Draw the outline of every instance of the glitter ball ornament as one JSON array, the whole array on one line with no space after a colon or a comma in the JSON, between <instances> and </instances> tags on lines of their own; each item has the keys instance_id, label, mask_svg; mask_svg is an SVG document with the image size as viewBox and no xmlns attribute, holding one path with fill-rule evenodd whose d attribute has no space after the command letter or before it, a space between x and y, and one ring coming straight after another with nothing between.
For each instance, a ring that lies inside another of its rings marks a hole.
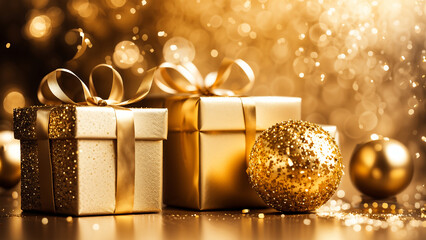
<instances>
[{"instance_id":1,"label":"glitter ball ornament","mask_svg":"<svg viewBox=\"0 0 426 240\"><path fill-rule=\"evenodd\" d=\"M20 178L20 146L19 141L14 139L12 131L0 131L0 187L6 188L10 188L14 186L19 182Z\"/></svg>"},{"instance_id":2,"label":"glitter ball ornament","mask_svg":"<svg viewBox=\"0 0 426 240\"><path fill-rule=\"evenodd\" d=\"M290 120L275 125L264 131L257 139L252 149L250 156L249 165L247 171L251 185L265 202L268 205L280 211L302 212L315 210L329 200L336 190L343 174L343 168L341 152L333 138L324 130L319 126L315 124L307 122Z\"/></svg>"},{"instance_id":3,"label":"glitter ball ornament","mask_svg":"<svg viewBox=\"0 0 426 240\"><path fill-rule=\"evenodd\" d=\"M361 144L357 146L352 156L350 163L350 174L351 180L358 190L367 195L374 198L384 198L392 196L404 190L409 184L413 176L413 172L414 166L407 149L403 144L395 140L389 139L380 139Z\"/></svg>"}]
</instances>

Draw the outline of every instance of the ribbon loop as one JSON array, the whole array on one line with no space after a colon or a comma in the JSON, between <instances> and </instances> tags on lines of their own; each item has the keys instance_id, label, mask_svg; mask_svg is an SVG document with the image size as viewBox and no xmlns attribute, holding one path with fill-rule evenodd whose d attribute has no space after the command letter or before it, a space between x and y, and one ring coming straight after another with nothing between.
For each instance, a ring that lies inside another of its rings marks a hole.
<instances>
[{"instance_id":1,"label":"ribbon loop","mask_svg":"<svg viewBox=\"0 0 426 240\"><path fill-rule=\"evenodd\" d=\"M127 100L123 101L124 95L124 86L122 77L111 65L105 64L99 64L92 69L89 78L89 87L75 74L70 70L61 68L53 71L45 76L41 82L38 91L38 98L41 103L50 105L55 104L66 103L78 105L113 106L120 106L130 104L139 101L145 97L150 90L154 76L153 75L155 68L148 70L147 73L140 83L137 91L133 97ZM100 68L106 68L111 70L112 76L112 85L109 94L108 99L103 99L98 96L93 79L93 73ZM82 88L85 102L78 102L74 99L68 96L63 90L59 84L58 80L63 73L67 73L77 80L79 84Z\"/></svg>"},{"instance_id":2,"label":"ribbon loop","mask_svg":"<svg viewBox=\"0 0 426 240\"><path fill-rule=\"evenodd\" d=\"M253 86L255 78L253 71L247 63L240 59L232 60L226 57L221 63L218 71L210 73L203 79L198 69L193 63L189 62L178 65L168 62L164 62L159 66L154 78L158 87L165 92L172 94L181 93L205 95L230 96L239 95L250 90ZM234 89L221 89L220 87L228 80L232 70L233 65L240 67L249 81L240 88ZM173 71L180 77L174 78L167 71Z\"/></svg>"}]
</instances>

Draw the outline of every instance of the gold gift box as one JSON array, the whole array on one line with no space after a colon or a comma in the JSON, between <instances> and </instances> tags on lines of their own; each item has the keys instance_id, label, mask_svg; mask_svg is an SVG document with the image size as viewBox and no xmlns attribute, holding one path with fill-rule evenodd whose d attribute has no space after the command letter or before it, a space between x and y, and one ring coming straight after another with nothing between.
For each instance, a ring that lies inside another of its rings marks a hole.
<instances>
[{"instance_id":1,"label":"gold gift box","mask_svg":"<svg viewBox=\"0 0 426 240\"><path fill-rule=\"evenodd\" d=\"M36 211L46 211L42 206L43 197L40 193L41 174L47 170L39 168L39 156L43 157L38 150L39 139L36 130L37 115L43 112L49 116L48 139L50 146L51 172L53 180L53 189L55 213L74 215L85 215L114 214L116 205L116 119L113 108L105 107L63 105L55 107L34 107L15 109L14 114L14 127L15 137L21 141L21 183L22 199L21 206L23 210ZM135 171L133 212L157 212L161 210L162 202L162 143L167 135L167 109L131 109L134 115L135 135Z\"/></svg>"},{"instance_id":2,"label":"gold gift box","mask_svg":"<svg viewBox=\"0 0 426 240\"><path fill-rule=\"evenodd\" d=\"M265 207L263 202L249 185L246 173L246 158L245 123L241 97L218 97L181 96L159 97L147 98L143 103L151 107L165 107L169 109L168 138L165 142L164 151L164 201L165 205L202 210ZM290 97L249 97L255 103L256 113L256 130L257 134L278 122L293 119L301 119L301 99Z\"/></svg>"}]
</instances>

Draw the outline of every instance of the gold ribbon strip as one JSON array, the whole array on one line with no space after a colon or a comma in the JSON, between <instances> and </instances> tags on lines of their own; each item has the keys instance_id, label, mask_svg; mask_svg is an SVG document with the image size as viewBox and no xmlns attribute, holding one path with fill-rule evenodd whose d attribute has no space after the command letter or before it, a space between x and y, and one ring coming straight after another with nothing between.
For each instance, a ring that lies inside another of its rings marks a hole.
<instances>
[{"instance_id":1,"label":"gold ribbon strip","mask_svg":"<svg viewBox=\"0 0 426 240\"><path fill-rule=\"evenodd\" d=\"M49 212L55 212L55 208L53 187L49 186L53 186L52 163L50 157L50 150L48 134L48 128L50 109L41 109L37 111L36 131L37 143L38 160L39 172L40 194L41 210Z\"/></svg>"},{"instance_id":2,"label":"gold ribbon strip","mask_svg":"<svg viewBox=\"0 0 426 240\"><path fill-rule=\"evenodd\" d=\"M226 57L221 63L218 71L209 73L204 79L196 66L191 62L187 62L180 65L176 65L169 62L165 62L161 64L155 74L154 80L158 87L165 92L171 94L181 93L212 96L238 96L246 92L252 88L255 80L255 77L252 69L246 62L240 59L233 60ZM255 104L253 100L249 98L240 98L242 103L246 133L246 162L248 162L250 152L256 137L256 115ZM232 68L234 65L239 67L244 73L248 80L248 82L239 88L231 90L220 88L229 78ZM173 78L169 73L169 71L174 71L176 78Z\"/></svg>"},{"instance_id":3,"label":"gold ribbon strip","mask_svg":"<svg viewBox=\"0 0 426 240\"><path fill-rule=\"evenodd\" d=\"M129 213L133 211L134 198L135 170L135 141L134 118L132 110L120 106L133 103L141 100L147 95L152 85L155 69L150 69L140 83L138 89L132 98L123 101L124 95L124 90L122 77L112 66L105 64L99 64L93 68L89 78L89 87L76 75L68 69L57 69L46 75L41 82L38 91L38 97L40 102L44 104L58 104L65 103L79 105L104 106L108 106L113 108L116 116L117 132L116 186L116 198L115 213ZM39 152L39 160L43 162L42 168L45 174L40 174L40 191L43 196L42 203L46 205L46 210L54 210L54 200L52 174L50 156L50 151L47 138L48 132L47 124L49 115L37 115L37 133L42 137L47 139L47 145L40 141ZM94 71L102 67L109 68L112 72L112 85L108 99L102 99L97 95L92 75ZM65 93L59 84L58 80L59 76L64 73L69 74L75 78L82 88L85 102L76 102Z\"/></svg>"}]
</instances>

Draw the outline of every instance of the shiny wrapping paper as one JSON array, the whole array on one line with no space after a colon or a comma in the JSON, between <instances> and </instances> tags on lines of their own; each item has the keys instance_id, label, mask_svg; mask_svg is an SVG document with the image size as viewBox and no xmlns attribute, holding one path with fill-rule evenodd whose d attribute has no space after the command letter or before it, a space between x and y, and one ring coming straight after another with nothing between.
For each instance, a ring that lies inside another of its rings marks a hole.
<instances>
[{"instance_id":1,"label":"shiny wrapping paper","mask_svg":"<svg viewBox=\"0 0 426 240\"><path fill-rule=\"evenodd\" d=\"M154 97L146 99L143 103L153 107L166 107L169 111L169 128L168 139L165 143L164 156L164 201L165 205L203 210L262 207L266 206L249 185L246 173L246 158L245 123L241 97L221 97L211 96L207 97L193 96L170 96L168 97ZM288 97L249 97L255 103L256 113L256 130L257 134L278 122L290 119L301 119L301 99Z\"/></svg>"},{"instance_id":2,"label":"shiny wrapping paper","mask_svg":"<svg viewBox=\"0 0 426 240\"><path fill-rule=\"evenodd\" d=\"M41 181L46 169L39 169L38 148L39 140L36 131L36 122L38 113L45 111L49 114L48 139L50 145L51 171L53 182L53 189L55 213L74 215L85 215L114 214L116 205L116 121L113 108L107 107L63 105L54 107L33 107L16 109L14 113L14 124L15 138L21 139L22 201L21 205L23 210L38 211L43 211L42 206L43 196L40 192ZM133 108L135 131L135 170L133 212L157 212L161 210L162 202L162 163L163 141L167 135L167 109L139 109Z\"/></svg>"}]
</instances>

